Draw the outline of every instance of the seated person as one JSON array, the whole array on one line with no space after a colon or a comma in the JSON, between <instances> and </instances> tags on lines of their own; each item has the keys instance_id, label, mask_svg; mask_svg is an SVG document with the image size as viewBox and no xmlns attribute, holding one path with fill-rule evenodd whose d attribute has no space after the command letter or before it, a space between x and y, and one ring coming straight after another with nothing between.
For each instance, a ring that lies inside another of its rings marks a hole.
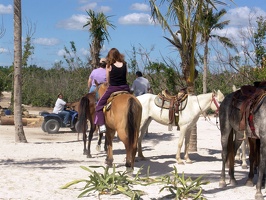
<instances>
[{"instance_id":1,"label":"seated person","mask_svg":"<svg viewBox=\"0 0 266 200\"><path fill-rule=\"evenodd\" d=\"M63 99L63 95L64 94L60 93L59 92L58 97L56 101L55 106L53 110L53 113L57 114L63 117L63 123L65 127L66 127L70 126L69 121L70 116L70 112L64 109L66 105L67 106L71 104L65 102Z\"/></svg>"}]
</instances>

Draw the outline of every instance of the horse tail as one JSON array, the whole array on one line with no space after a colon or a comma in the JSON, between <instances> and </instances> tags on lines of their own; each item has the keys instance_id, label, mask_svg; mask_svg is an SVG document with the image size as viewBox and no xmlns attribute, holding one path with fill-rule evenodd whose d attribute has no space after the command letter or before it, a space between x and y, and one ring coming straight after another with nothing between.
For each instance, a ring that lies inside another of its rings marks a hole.
<instances>
[{"instance_id":1,"label":"horse tail","mask_svg":"<svg viewBox=\"0 0 266 200\"><path fill-rule=\"evenodd\" d=\"M82 127L82 131L86 130L87 120L87 114L86 110L87 111L89 107L89 99L85 96L81 98L80 101L78 112L78 115L80 127Z\"/></svg>"},{"instance_id":2,"label":"horse tail","mask_svg":"<svg viewBox=\"0 0 266 200\"><path fill-rule=\"evenodd\" d=\"M134 145L134 144L138 144L136 143L138 139L139 131L141 116L142 108L138 103L133 97L130 97L128 101L128 107L127 124L127 129L128 133L129 145L132 149Z\"/></svg>"}]
</instances>

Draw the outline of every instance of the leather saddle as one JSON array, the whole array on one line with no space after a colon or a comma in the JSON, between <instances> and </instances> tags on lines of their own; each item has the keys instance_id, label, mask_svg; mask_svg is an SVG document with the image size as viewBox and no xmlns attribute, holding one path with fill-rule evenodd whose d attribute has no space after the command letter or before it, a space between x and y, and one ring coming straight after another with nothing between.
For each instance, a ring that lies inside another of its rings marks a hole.
<instances>
[{"instance_id":1,"label":"leather saddle","mask_svg":"<svg viewBox=\"0 0 266 200\"><path fill-rule=\"evenodd\" d=\"M252 137L258 138L257 133L256 135L253 118L254 113L256 110L261 104L262 100L266 95L266 81L262 82L256 82L255 81L254 86L250 85L245 85L240 88L240 90L236 91L233 97L232 103L232 107L237 108L239 111L240 119L239 126L239 130L241 131L245 130L247 123L246 125L247 121L252 133Z\"/></svg>"},{"instance_id":2,"label":"leather saddle","mask_svg":"<svg viewBox=\"0 0 266 200\"><path fill-rule=\"evenodd\" d=\"M112 108L111 107L112 102L116 96L123 94L131 94L129 92L125 91L118 91L113 93L112 93L108 99L106 104L103 109L104 112L108 111Z\"/></svg>"},{"instance_id":3,"label":"leather saddle","mask_svg":"<svg viewBox=\"0 0 266 200\"><path fill-rule=\"evenodd\" d=\"M167 91L169 90L164 90L156 96L155 100L154 101L155 105L161 108L162 109L169 109L169 124L172 124L174 119L176 119L175 123L177 124L178 122L178 118L179 111L184 109L185 107L184 105L184 108L180 108L181 101L182 102L186 100L188 95L187 94L186 88L180 90L177 95L172 95ZM175 117L176 115L177 117Z\"/></svg>"}]
</instances>

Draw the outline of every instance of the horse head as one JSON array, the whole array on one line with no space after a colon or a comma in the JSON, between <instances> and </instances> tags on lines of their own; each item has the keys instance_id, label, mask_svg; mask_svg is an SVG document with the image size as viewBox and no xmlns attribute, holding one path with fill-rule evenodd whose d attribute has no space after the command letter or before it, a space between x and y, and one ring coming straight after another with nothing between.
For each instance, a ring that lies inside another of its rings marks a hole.
<instances>
[{"instance_id":1,"label":"horse head","mask_svg":"<svg viewBox=\"0 0 266 200\"><path fill-rule=\"evenodd\" d=\"M215 111L219 110L220 104L224 99L224 97L223 93L219 90L217 91L213 91L212 96L211 108L214 112Z\"/></svg>"}]
</instances>

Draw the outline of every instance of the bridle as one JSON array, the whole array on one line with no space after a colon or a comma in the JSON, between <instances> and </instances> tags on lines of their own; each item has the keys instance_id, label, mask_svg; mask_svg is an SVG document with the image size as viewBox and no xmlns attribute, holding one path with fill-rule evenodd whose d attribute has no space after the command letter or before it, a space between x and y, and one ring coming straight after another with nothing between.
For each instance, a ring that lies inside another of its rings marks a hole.
<instances>
[{"instance_id":1,"label":"bridle","mask_svg":"<svg viewBox=\"0 0 266 200\"><path fill-rule=\"evenodd\" d=\"M219 108L220 107L218 102L215 97L215 95L213 92L210 105L213 101L217 109L215 112L216 114L216 116L218 116ZM218 124L217 117L216 118L216 125L219 130ZM199 103L198 99L197 97L198 104L201 111L202 111L202 110ZM206 118L204 115L205 119L206 121Z\"/></svg>"},{"instance_id":2,"label":"bridle","mask_svg":"<svg viewBox=\"0 0 266 200\"><path fill-rule=\"evenodd\" d=\"M220 108L219 104L215 98L215 96L216 95L212 94L211 104L213 101L217 109L215 112L217 115L219 111L219 106Z\"/></svg>"},{"instance_id":3,"label":"bridle","mask_svg":"<svg viewBox=\"0 0 266 200\"><path fill-rule=\"evenodd\" d=\"M220 130L220 127L218 126L218 122L217 118L218 120L219 106L220 108L219 104L216 99L214 94L212 94L212 97L211 104L212 102L213 101L217 109L215 112L216 114L216 125L219 130Z\"/></svg>"}]
</instances>

